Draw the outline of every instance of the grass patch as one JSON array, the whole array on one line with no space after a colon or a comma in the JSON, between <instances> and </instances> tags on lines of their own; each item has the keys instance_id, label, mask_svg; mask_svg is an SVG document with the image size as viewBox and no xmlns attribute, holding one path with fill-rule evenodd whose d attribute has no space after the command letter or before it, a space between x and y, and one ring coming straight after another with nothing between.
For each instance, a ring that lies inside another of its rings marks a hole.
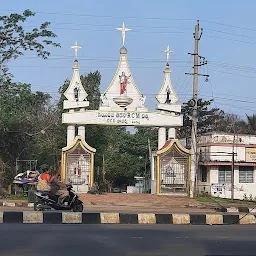
<instances>
[{"instance_id":1,"label":"grass patch","mask_svg":"<svg viewBox=\"0 0 256 256\"><path fill-rule=\"evenodd\" d=\"M208 195L206 196L200 196L196 198L197 201L203 204L215 204L224 205L239 204L243 205L247 204L254 204L254 206L256 202L244 200L240 200L236 199L233 200L224 198L208 196Z\"/></svg>"},{"instance_id":2,"label":"grass patch","mask_svg":"<svg viewBox=\"0 0 256 256\"><path fill-rule=\"evenodd\" d=\"M28 200L28 196L22 195L8 195L7 199L12 200Z\"/></svg>"}]
</instances>

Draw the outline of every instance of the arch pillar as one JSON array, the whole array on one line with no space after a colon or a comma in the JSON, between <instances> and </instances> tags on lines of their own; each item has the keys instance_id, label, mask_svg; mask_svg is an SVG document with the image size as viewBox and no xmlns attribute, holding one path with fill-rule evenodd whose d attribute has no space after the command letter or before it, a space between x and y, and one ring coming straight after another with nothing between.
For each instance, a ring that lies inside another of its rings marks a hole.
<instances>
[{"instance_id":1,"label":"arch pillar","mask_svg":"<svg viewBox=\"0 0 256 256\"><path fill-rule=\"evenodd\" d=\"M73 141L75 137L75 126L73 125L68 125L67 128L67 146L71 144L72 144Z\"/></svg>"},{"instance_id":2,"label":"arch pillar","mask_svg":"<svg viewBox=\"0 0 256 256\"><path fill-rule=\"evenodd\" d=\"M81 136L84 140L85 138L85 126L78 126L78 135Z\"/></svg>"},{"instance_id":3,"label":"arch pillar","mask_svg":"<svg viewBox=\"0 0 256 256\"><path fill-rule=\"evenodd\" d=\"M162 148L166 142L166 128L164 127L159 127L158 132L158 149Z\"/></svg>"},{"instance_id":4,"label":"arch pillar","mask_svg":"<svg viewBox=\"0 0 256 256\"><path fill-rule=\"evenodd\" d=\"M168 140L171 139L176 139L176 129L174 128L169 128L168 131Z\"/></svg>"}]
</instances>

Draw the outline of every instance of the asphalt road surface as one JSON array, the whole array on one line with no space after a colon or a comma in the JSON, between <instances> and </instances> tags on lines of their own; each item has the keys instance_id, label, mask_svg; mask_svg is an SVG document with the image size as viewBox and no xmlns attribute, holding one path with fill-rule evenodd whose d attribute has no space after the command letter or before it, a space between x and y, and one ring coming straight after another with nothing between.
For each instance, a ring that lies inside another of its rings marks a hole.
<instances>
[{"instance_id":1,"label":"asphalt road surface","mask_svg":"<svg viewBox=\"0 0 256 256\"><path fill-rule=\"evenodd\" d=\"M250 225L214 226L203 226L159 225L67 225L23 224L19 225L5 224L0 224L0 256L7 256L17 255L22 256L40 256L45 255L49 256L64 255L116 256L166 256L172 255L176 256L183 255L195 256L206 255L256 255L256 226Z\"/></svg>"}]
</instances>

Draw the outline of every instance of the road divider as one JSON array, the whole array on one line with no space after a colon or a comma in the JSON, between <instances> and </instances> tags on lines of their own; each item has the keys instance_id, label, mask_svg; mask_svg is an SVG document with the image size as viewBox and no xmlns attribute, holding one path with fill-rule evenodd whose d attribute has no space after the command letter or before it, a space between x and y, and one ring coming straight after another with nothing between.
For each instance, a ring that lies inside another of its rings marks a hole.
<instances>
[{"instance_id":1,"label":"road divider","mask_svg":"<svg viewBox=\"0 0 256 256\"><path fill-rule=\"evenodd\" d=\"M49 211L51 212L39 212L33 211L15 212L7 211L5 212L0 212L0 223L3 224L71 224L145 224L163 224L186 225L221 225L244 224L256 224L256 219L255 215L247 213L242 214L240 213L230 213L198 214L189 214L185 213L183 214L179 213L171 214L139 213L134 214L124 213L89 213L67 212Z\"/></svg>"}]
</instances>

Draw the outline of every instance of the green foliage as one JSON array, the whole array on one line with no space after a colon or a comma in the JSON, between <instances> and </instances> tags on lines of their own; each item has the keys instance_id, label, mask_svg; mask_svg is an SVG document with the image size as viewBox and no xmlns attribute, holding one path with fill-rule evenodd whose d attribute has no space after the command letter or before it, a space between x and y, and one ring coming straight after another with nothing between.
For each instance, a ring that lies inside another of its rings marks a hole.
<instances>
[{"instance_id":1,"label":"green foliage","mask_svg":"<svg viewBox=\"0 0 256 256\"><path fill-rule=\"evenodd\" d=\"M256 134L256 114L252 114L254 115L247 115L246 114L247 118L248 132L251 134Z\"/></svg>"},{"instance_id":2,"label":"green foliage","mask_svg":"<svg viewBox=\"0 0 256 256\"><path fill-rule=\"evenodd\" d=\"M48 46L60 47L60 45L51 40L56 37L56 34L49 30L48 29L50 22L45 22L41 24L38 28L34 28L28 31L24 28L24 24L26 23L28 18L36 15L29 10L25 10L22 14L14 13L7 16L0 16L0 54L0 70L4 71L4 64L13 59L15 59L19 56L24 54L24 51L35 51L39 57L46 59L50 54L50 51L48 50Z\"/></svg>"},{"instance_id":3,"label":"green foliage","mask_svg":"<svg viewBox=\"0 0 256 256\"><path fill-rule=\"evenodd\" d=\"M30 30L25 29L26 20L36 14L26 9L21 15L16 13L4 16L0 16L0 142L0 161L1 185L7 186L12 180L15 173L14 167L16 159L27 159L31 158L42 159L51 159L60 154L59 144L52 148L53 141L52 139L55 127L59 125L61 118L60 112L56 116L56 109L51 103L51 98L49 94L41 92L32 93L30 84L12 82L12 75L7 73L8 70L7 65L8 61L14 60L27 51L34 51L40 57L46 59L50 54L49 47L59 47L60 45L51 40L57 37L52 31L48 30L49 22L42 23L39 28L33 28ZM57 149L58 152L53 152Z\"/></svg>"},{"instance_id":4,"label":"green foliage","mask_svg":"<svg viewBox=\"0 0 256 256\"><path fill-rule=\"evenodd\" d=\"M50 101L51 98L49 94L40 92L33 93L31 91L30 84L14 83L10 80L2 81L0 88L0 138L1 142L0 149L0 159L11 168L6 168L4 184L8 184L15 174L13 166L15 165L16 159L37 159L42 161L46 158L52 158L57 155L60 156L60 151L58 146L58 152L52 152L57 148L52 146L54 140L50 139L53 135L54 129L57 125L57 121L61 122L60 116L56 115L55 110Z\"/></svg>"},{"instance_id":5,"label":"green foliage","mask_svg":"<svg viewBox=\"0 0 256 256\"><path fill-rule=\"evenodd\" d=\"M220 113L219 117L215 123L215 131L219 131L223 132L232 133L236 132L237 133L247 133L247 129L248 130L246 122L237 116L238 115L232 114L224 113L224 111L220 111Z\"/></svg>"},{"instance_id":6,"label":"green foliage","mask_svg":"<svg viewBox=\"0 0 256 256\"><path fill-rule=\"evenodd\" d=\"M207 132L214 131L215 129L215 124L219 118L220 113L220 109L218 108L210 108L211 104L212 104L213 100L208 100L198 99L198 112L197 110L198 120L197 125L198 130L198 134L201 134ZM191 119L193 110L193 108L190 103L190 101L183 103L182 109L182 113L184 116L184 123L183 127L178 130L178 134L180 138L189 137L191 133L191 129L192 123Z\"/></svg>"},{"instance_id":7,"label":"green foliage","mask_svg":"<svg viewBox=\"0 0 256 256\"><path fill-rule=\"evenodd\" d=\"M127 132L121 128L111 132L108 137L110 138L107 150L105 153L105 164L106 178L112 183L117 183L118 177L123 177L123 180L132 185L134 176L145 176L149 177L150 173L149 148L148 141L150 141L152 151L155 150L157 145L157 129L149 128L138 128L134 134Z\"/></svg>"},{"instance_id":8,"label":"green foliage","mask_svg":"<svg viewBox=\"0 0 256 256\"><path fill-rule=\"evenodd\" d=\"M247 122L246 122L235 114L226 113L218 108L212 108L211 105L213 102L213 100L205 100L199 99L198 102L198 135L208 132L217 131L215 132L240 133L247 133L256 134L256 115L251 116L247 116ZM190 105L190 100L182 105L182 113L184 116L184 125L178 131L179 138L190 137L191 133L191 128L192 124L191 120L192 112L192 106Z\"/></svg>"}]
</instances>

